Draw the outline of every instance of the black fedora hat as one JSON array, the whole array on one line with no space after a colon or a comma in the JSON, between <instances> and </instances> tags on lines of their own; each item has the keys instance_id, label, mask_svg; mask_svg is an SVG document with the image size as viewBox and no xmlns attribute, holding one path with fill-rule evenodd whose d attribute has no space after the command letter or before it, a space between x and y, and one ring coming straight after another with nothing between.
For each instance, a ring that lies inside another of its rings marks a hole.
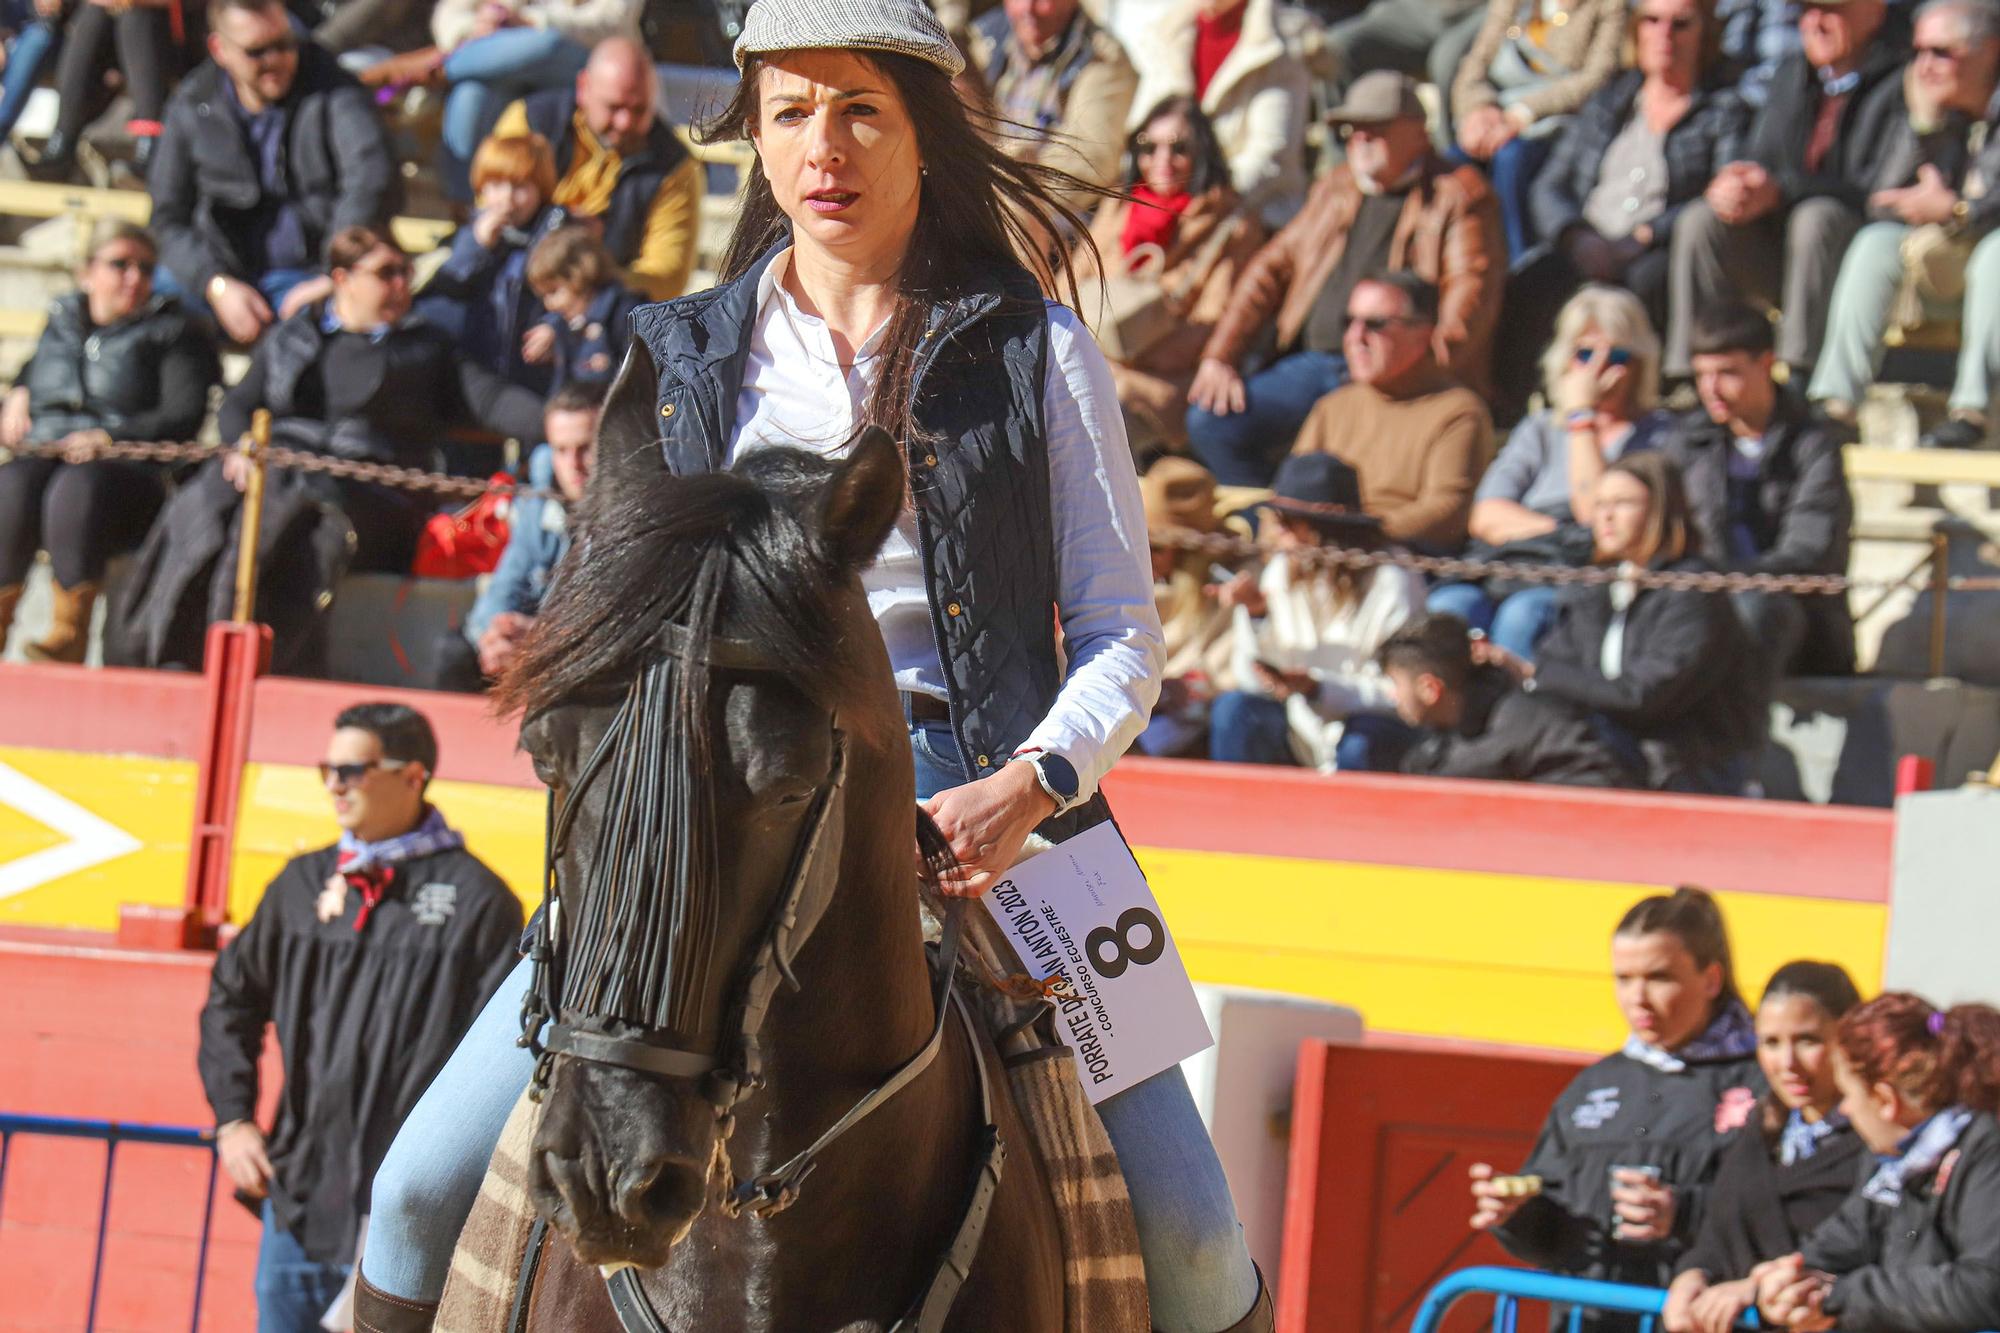
<instances>
[{"instance_id":1,"label":"black fedora hat","mask_svg":"<svg viewBox=\"0 0 2000 1333\"><path fill-rule=\"evenodd\" d=\"M1283 461L1273 481L1274 494L1267 504L1275 511L1315 523L1324 529L1379 530L1381 520L1363 511L1358 473L1351 465L1329 454L1312 453L1289 456Z\"/></svg>"}]
</instances>

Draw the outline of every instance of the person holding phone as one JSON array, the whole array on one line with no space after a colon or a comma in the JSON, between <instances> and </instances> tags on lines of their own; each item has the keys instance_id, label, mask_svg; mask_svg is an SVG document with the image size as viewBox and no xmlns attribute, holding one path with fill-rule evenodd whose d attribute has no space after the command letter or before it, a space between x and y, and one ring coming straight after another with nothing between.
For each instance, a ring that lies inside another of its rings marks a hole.
<instances>
[{"instance_id":1,"label":"person holding phone","mask_svg":"<svg viewBox=\"0 0 2000 1333\"><path fill-rule=\"evenodd\" d=\"M1766 1088L1756 1060L1756 1028L1737 990L1727 929L1716 900L1700 888L1684 887L1639 901L1618 921L1610 944L1615 996L1629 1033L1621 1049L1581 1072L1554 1105L1522 1174L1536 1180L1500 1179L1487 1162L1471 1166L1472 1228L1492 1233L1517 1259L1560 1273L1650 1287L1665 1286L1682 1251L1700 1231L1711 1182L1730 1135L1751 1119ZM1638 1317L1600 1313L1583 1316L1583 1327L1595 1333L1638 1328Z\"/></svg>"},{"instance_id":2,"label":"person holding phone","mask_svg":"<svg viewBox=\"0 0 2000 1333\"><path fill-rule=\"evenodd\" d=\"M1605 468L1625 455L1653 447L1673 418L1657 409L1661 345L1637 297L1617 287L1588 285L1563 307L1541 367L1548 408L1521 419L1480 481L1471 510L1468 558L1582 566L1590 561L1595 487ZM1555 621L1557 587L1491 578L1440 584L1429 593L1430 611L1455 615L1516 656L1532 662L1538 642Z\"/></svg>"}]
</instances>

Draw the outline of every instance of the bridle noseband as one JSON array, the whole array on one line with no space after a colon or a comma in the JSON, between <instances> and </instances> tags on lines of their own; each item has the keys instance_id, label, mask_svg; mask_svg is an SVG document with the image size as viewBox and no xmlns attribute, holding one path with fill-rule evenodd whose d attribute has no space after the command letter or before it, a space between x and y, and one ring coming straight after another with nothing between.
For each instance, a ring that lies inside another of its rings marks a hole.
<instances>
[{"instance_id":1,"label":"bridle noseband","mask_svg":"<svg viewBox=\"0 0 2000 1333\"><path fill-rule=\"evenodd\" d=\"M966 1029L980 1086L982 1127L969 1199L961 1224L926 1290L891 1333L929 1333L941 1327L976 1255L1007 1153L997 1131L992 1083L972 1018L951 988L963 926L964 899L947 898L935 978L935 1024L922 1048L877 1084L804 1150L772 1170L739 1182L727 1155L736 1105L765 1086L759 1033L778 983L801 989L791 964L802 944L801 907L829 868L820 864L828 827L846 778L846 737L836 723L832 730L832 759L792 854L786 881L735 1001L734 1048L710 1053L668 1043L657 1029L641 1027L637 1036L610 1036L562 1021L562 914L555 874L585 792L627 728L641 685L637 680L580 771L559 811L550 791L544 879L545 901L529 950L532 980L521 1010L521 1045L537 1057L529 1096L541 1101L557 1054L659 1076L696 1079L717 1120L716 1152L726 1181L719 1207L725 1216L772 1216L792 1206L821 1153L918 1078L933 1063L942 1046L948 1013L957 1012ZM713 636L700 641L684 626L667 624L659 632L658 647L687 665L758 674L792 674L797 665L780 662L750 641ZM629 1267L607 1279L614 1307L627 1330L667 1333ZM545 1223L538 1222L533 1253Z\"/></svg>"}]
</instances>

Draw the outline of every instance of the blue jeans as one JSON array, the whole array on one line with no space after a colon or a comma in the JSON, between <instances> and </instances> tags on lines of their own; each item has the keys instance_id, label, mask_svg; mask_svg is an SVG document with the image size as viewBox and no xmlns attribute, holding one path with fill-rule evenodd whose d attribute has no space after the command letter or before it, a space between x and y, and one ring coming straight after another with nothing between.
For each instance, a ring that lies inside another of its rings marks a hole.
<instances>
[{"instance_id":1,"label":"blue jeans","mask_svg":"<svg viewBox=\"0 0 2000 1333\"><path fill-rule=\"evenodd\" d=\"M1530 209L1529 198L1532 185L1562 130L1532 138L1518 136L1510 140L1484 167L1500 209L1511 263L1519 262L1534 246L1538 238ZM1458 165L1481 165L1455 146L1446 155L1447 159Z\"/></svg>"},{"instance_id":2,"label":"blue jeans","mask_svg":"<svg viewBox=\"0 0 2000 1333\"><path fill-rule=\"evenodd\" d=\"M49 22L38 20L28 24L19 31L8 50L4 76L0 76L0 141L9 136L36 85L44 63L55 54L59 39L58 30Z\"/></svg>"},{"instance_id":3,"label":"blue jeans","mask_svg":"<svg viewBox=\"0 0 2000 1333\"><path fill-rule=\"evenodd\" d=\"M287 295L302 282L319 275L316 270L308 268L283 268L269 270L255 278L254 284L270 306L275 316ZM213 312L202 290L191 290L163 265L156 270L155 289L161 293L176 296L185 311L213 325Z\"/></svg>"},{"instance_id":4,"label":"blue jeans","mask_svg":"<svg viewBox=\"0 0 2000 1333\"><path fill-rule=\"evenodd\" d=\"M452 86L446 98L441 129L441 143L450 167L445 184L469 199L469 185L465 174L479 145L509 103L535 91L570 85L588 60L588 49L552 31L524 27L503 29L461 44L444 60L443 73Z\"/></svg>"},{"instance_id":5,"label":"blue jeans","mask_svg":"<svg viewBox=\"0 0 2000 1333\"><path fill-rule=\"evenodd\" d=\"M258 1316L257 1333L319 1333L321 1317L343 1288L351 1266L323 1264L309 1257L295 1238L276 1224L268 1200L263 1208L263 1229L254 1277Z\"/></svg>"},{"instance_id":6,"label":"blue jeans","mask_svg":"<svg viewBox=\"0 0 2000 1333\"><path fill-rule=\"evenodd\" d=\"M1210 758L1223 762L1295 766L1298 762L1291 749L1285 705L1272 697L1241 691L1225 691L1212 700L1210 715Z\"/></svg>"},{"instance_id":7,"label":"blue jeans","mask_svg":"<svg viewBox=\"0 0 2000 1333\"><path fill-rule=\"evenodd\" d=\"M1469 628L1482 632L1495 644L1532 663L1535 653L1540 640L1555 623L1557 595L1554 585L1536 585L1516 591L1496 604L1480 585L1468 583L1447 583L1431 588L1426 601L1429 613L1455 615L1466 621Z\"/></svg>"},{"instance_id":8,"label":"blue jeans","mask_svg":"<svg viewBox=\"0 0 2000 1333\"><path fill-rule=\"evenodd\" d=\"M532 1071L531 1056L517 1045L520 1000L530 981L525 959L500 987L406 1121L373 1183L369 1239L361 1264L367 1280L381 1291L410 1300L436 1301L442 1293L458 1231L471 1208L494 1144ZM1171 1068L1097 1107L1124 1167L1140 1233L1155 1327L1166 1333L1215 1333L1241 1320L1257 1296L1257 1281L1223 1172L1179 1069ZM966 781L949 727L928 725L911 729L919 798Z\"/></svg>"},{"instance_id":9,"label":"blue jeans","mask_svg":"<svg viewBox=\"0 0 2000 1333\"><path fill-rule=\"evenodd\" d=\"M1396 772L1403 756L1418 739L1418 733L1398 718L1382 714L1360 714L1350 715L1344 722L1342 735L1335 748L1335 767L1340 772Z\"/></svg>"},{"instance_id":10,"label":"blue jeans","mask_svg":"<svg viewBox=\"0 0 2000 1333\"><path fill-rule=\"evenodd\" d=\"M1191 449L1200 461L1225 485L1268 486L1279 463L1291 450L1294 440L1315 403L1348 381L1347 366L1343 355L1302 349L1272 363L1246 380L1246 411L1221 417L1191 405L1185 418Z\"/></svg>"}]
</instances>

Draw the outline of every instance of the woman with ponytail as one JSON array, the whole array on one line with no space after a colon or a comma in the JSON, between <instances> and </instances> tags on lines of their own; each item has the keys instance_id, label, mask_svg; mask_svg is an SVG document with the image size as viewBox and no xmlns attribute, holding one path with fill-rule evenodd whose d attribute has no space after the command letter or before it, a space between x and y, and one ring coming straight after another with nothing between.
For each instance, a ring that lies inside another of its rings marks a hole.
<instances>
[{"instance_id":1,"label":"woman with ponytail","mask_svg":"<svg viewBox=\"0 0 2000 1333\"><path fill-rule=\"evenodd\" d=\"M1838 1328L1845 1333L1959 1333L2000 1328L2000 1122L2000 1012L1982 1004L1938 1009L1916 995L1892 991L1852 1012L1841 1024L1835 1062L1843 1109L1880 1163L1833 1217L1812 1232L1799 1252L1764 1265L1757 1272L1760 1311L1768 1325L1810 1331Z\"/></svg>"},{"instance_id":2,"label":"woman with ponytail","mask_svg":"<svg viewBox=\"0 0 2000 1333\"><path fill-rule=\"evenodd\" d=\"M1768 982L1756 1015L1757 1057L1769 1089L1747 1131L1735 1135L1722 1153L1698 1237L1681 1259L1662 1320L1668 1333L1727 1333L1756 1301L1756 1284L1749 1276L1759 1263L1796 1250L1801 1239L1840 1208L1853 1187L1865 1146L1838 1106L1842 1095L1835 1079L1833 1052L1839 1020L1861 1002L1853 982L1838 964L1797 960L1781 967Z\"/></svg>"},{"instance_id":3,"label":"woman with ponytail","mask_svg":"<svg viewBox=\"0 0 2000 1333\"><path fill-rule=\"evenodd\" d=\"M1490 1230L1518 1259L1556 1272L1646 1286L1665 1287L1682 1252L1700 1230L1706 1197L1729 1133L1749 1121L1765 1088L1756 1060L1754 1023L1736 988L1728 934L1716 901L1702 889L1685 887L1635 903L1618 924L1610 944L1617 1000L1630 1034L1621 1049L1584 1071L1559 1098L1520 1177L1502 1180L1484 1162L1471 1167L1475 1230ZM1586 1315L1584 1326L1595 1331L1637 1327L1632 1316Z\"/></svg>"}]
</instances>

